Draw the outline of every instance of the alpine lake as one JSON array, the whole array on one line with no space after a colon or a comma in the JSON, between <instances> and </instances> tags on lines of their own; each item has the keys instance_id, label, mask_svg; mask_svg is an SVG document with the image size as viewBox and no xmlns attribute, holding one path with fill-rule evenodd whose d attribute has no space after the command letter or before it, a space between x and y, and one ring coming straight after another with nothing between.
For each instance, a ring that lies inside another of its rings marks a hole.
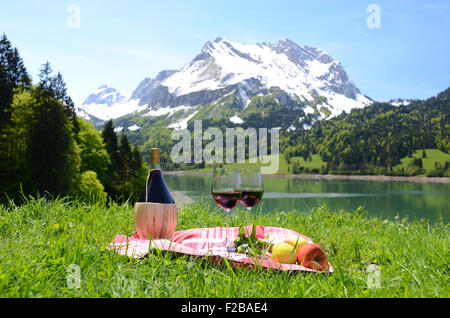
<instances>
[{"instance_id":1,"label":"alpine lake","mask_svg":"<svg viewBox=\"0 0 450 318\"><path fill-rule=\"evenodd\" d=\"M383 181L339 179L320 179L277 177L264 177L264 195L260 204L251 211L255 213L274 213L294 211L305 214L313 208L326 205L328 211L337 212L344 210L350 212L355 211L362 206L369 216L375 216L391 220L407 218L410 222L420 221L425 218L431 223L442 221L446 223L450 222L450 183L446 182ZM202 200L209 205L211 209L219 209L211 197L211 189L212 175L181 175L165 174L164 178L169 188L181 192L196 201ZM236 208L244 211L243 207L239 206Z\"/></svg>"}]
</instances>

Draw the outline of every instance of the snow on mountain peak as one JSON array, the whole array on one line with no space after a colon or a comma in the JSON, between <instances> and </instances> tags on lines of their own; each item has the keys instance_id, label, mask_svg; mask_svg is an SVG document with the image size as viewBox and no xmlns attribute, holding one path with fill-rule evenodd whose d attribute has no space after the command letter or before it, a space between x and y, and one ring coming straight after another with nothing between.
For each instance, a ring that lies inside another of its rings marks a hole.
<instances>
[{"instance_id":1,"label":"snow on mountain peak","mask_svg":"<svg viewBox=\"0 0 450 318\"><path fill-rule=\"evenodd\" d=\"M360 91L348 77L342 66L323 50L308 46L301 46L288 39L283 39L277 42L250 44L236 43L220 37L212 41L208 41L199 54L179 71L162 81L162 85L167 87L170 93L179 96L185 95L205 90L216 90L240 83L253 78L258 80L265 88L278 87L293 96L308 100L314 100L313 95L323 96L327 98L331 107L338 113L349 104L352 108L367 106L371 102L360 95ZM349 100L343 100L340 95Z\"/></svg>"},{"instance_id":2,"label":"snow on mountain peak","mask_svg":"<svg viewBox=\"0 0 450 318\"><path fill-rule=\"evenodd\" d=\"M315 104L316 109L327 108L330 117L338 116L343 110L348 112L353 108L362 108L372 103L364 96L350 79L341 64L323 50L307 45L301 46L286 38L276 42L249 44L239 43L218 37L212 41L207 41L199 53L179 70L168 70L160 72L155 78L145 78L131 95L104 85L92 92L81 107L88 113L102 119L116 118L132 112L148 108L148 114L159 114L162 109L206 105L230 94L236 91L238 98L236 102L244 109L253 97L260 94L268 94L270 89L277 88L289 96L291 100L302 102L306 105ZM178 126L185 126L185 121L179 121ZM167 110L171 115L173 110Z\"/></svg>"},{"instance_id":3,"label":"snow on mountain peak","mask_svg":"<svg viewBox=\"0 0 450 318\"><path fill-rule=\"evenodd\" d=\"M129 92L124 91L119 91L113 88L106 85L102 85L91 93L86 99L83 104L105 104L110 106L116 103L120 103L126 101L130 96Z\"/></svg>"},{"instance_id":4,"label":"snow on mountain peak","mask_svg":"<svg viewBox=\"0 0 450 318\"><path fill-rule=\"evenodd\" d=\"M130 93L113 88L106 85L102 85L91 93L80 107L77 107L77 113L82 117L86 118L88 114L103 120L108 120L112 118L117 118L141 109L139 106L139 100L130 98Z\"/></svg>"}]
</instances>

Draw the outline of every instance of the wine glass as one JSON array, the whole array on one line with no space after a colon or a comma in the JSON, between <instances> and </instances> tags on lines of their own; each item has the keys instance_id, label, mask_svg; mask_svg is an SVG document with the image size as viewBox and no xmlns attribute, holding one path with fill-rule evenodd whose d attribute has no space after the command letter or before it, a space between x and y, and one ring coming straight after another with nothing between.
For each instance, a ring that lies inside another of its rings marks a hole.
<instances>
[{"instance_id":1,"label":"wine glass","mask_svg":"<svg viewBox=\"0 0 450 318\"><path fill-rule=\"evenodd\" d=\"M264 191L264 187L260 168L243 168L239 170L241 180L241 184L240 189L242 193L242 196L240 200L240 204L246 208L247 216L247 221L250 226L251 224L251 209L259 203L262 199Z\"/></svg>"},{"instance_id":2,"label":"wine glass","mask_svg":"<svg viewBox=\"0 0 450 318\"><path fill-rule=\"evenodd\" d=\"M224 244L228 252L234 252L234 243L230 239L230 211L238 204L241 197L240 186L240 176L238 170L234 168L219 168L215 167L213 181L211 187L211 192L214 200L219 207L225 210L226 214L226 236Z\"/></svg>"}]
</instances>

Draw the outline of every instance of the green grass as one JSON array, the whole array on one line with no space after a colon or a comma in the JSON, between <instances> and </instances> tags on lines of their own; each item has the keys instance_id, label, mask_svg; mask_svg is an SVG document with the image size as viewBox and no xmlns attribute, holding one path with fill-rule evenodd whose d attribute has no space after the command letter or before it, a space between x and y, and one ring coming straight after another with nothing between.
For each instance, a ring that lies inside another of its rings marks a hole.
<instances>
[{"instance_id":1,"label":"green grass","mask_svg":"<svg viewBox=\"0 0 450 318\"><path fill-rule=\"evenodd\" d=\"M413 158L422 159L423 167L425 171L424 175L434 170L435 164L437 162L444 166L446 161L450 161L450 154L447 154L437 149L425 149L426 154L426 158L422 158L422 150L417 150L413 153L413 157L406 157L401 160L401 164L394 167L395 170L403 168L406 170L411 167L414 160Z\"/></svg>"},{"instance_id":2,"label":"green grass","mask_svg":"<svg viewBox=\"0 0 450 318\"><path fill-rule=\"evenodd\" d=\"M217 265L207 260L168 253L154 253L144 260L136 260L114 254L105 248L116 234L132 234L134 230L133 205L113 205L108 208L101 205L91 205L63 200L30 199L25 205L6 208L0 205L0 297L9 297L225 297L265 298L292 297L450 297L448 246L450 242L447 224L411 223L405 220L390 221L368 217L360 211L347 213L327 211L326 207L312 210L306 215L293 211L253 216L258 224L288 228L309 236L326 248L336 273L329 275L253 270L242 268L229 269L225 264ZM218 210L212 214L201 202L180 209L177 229L218 226L224 224L224 216ZM380 288L368 288L368 264L377 264L381 269ZM67 270L72 263L80 267L81 287L75 290L66 284L70 274ZM236 226L244 223L244 215L234 217L231 225Z\"/></svg>"},{"instance_id":3,"label":"green grass","mask_svg":"<svg viewBox=\"0 0 450 318\"><path fill-rule=\"evenodd\" d=\"M312 154L311 157L311 161L307 160L306 159L305 161L303 157L292 157L291 159L291 163L295 162L300 166L306 168L310 169L308 170L316 169L320 170L322 167L326 167L327 163L323 161L322 160L319 154Z\"/></svg>"}]
</instances>

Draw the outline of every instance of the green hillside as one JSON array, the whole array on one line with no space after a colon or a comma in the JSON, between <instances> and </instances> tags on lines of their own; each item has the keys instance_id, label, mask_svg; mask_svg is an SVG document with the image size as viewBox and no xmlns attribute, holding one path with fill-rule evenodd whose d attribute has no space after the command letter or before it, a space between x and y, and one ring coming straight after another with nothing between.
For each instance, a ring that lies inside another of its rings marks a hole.
<instances>
[{"instance_id":1,"label":"green hillside","mask_svg":"<svg viewBox=\"0 0 450 318\"><path fill-rule=\"evenodd\" d=\"M401 159L401 163L394 167L394 171L408 171L412 172L419 168L414 166L414 159L420 159L422 163L422 172L417 175L429 175L434 172L436 167L437 162L439 167L445 168L446 162L450 162L450 154L445 153L437 149L426 149L424 150L418 150L414 152L412 156L408 156ZM425 151L425 156L423 155Z\"/></svg>"},{"instance_id":2,"label":"green hillside","mask_svg":"<svg viewBox=\"0 0 450 318\"><path fill-rule=\"evenodd\" d=\"M310 157L305 160L303 157L294 157L290 158L290 165L292 173L298 173L302 172L306 173L310 172L313 173L317 173L325 167L326 167L327 163L323 161L322 160L318 154L312 154Z\"/></svg>"},{"instance_id":3,"label":"green hillside","mask_svg":"<svg viewBox=\"0 0 450 318\"><path fill-rule=\"evenodd\" d=\"M348 174L406 175L429 174L433 176L446 175L449 171L445 164L450 148L450 88L436 96L423 101L413 101L407 106L398 107L387 103L380 103L376 102L371 106L345 113L328 120L315 122L310 130L298 129L292 132L282 131L281 138L281 150L285 155L288 161L299 157L308 158L313 154L319 155L321 160L326 163L326 169L329 173ZM421 156L422 149L431 149L428 159L423 163L425 172L406 169L409 162L406 158L414 159L414 155L418 150ZM441 163L437 165L436 173L432 173L436 162Z\"/></svg>"}]
</instances>

